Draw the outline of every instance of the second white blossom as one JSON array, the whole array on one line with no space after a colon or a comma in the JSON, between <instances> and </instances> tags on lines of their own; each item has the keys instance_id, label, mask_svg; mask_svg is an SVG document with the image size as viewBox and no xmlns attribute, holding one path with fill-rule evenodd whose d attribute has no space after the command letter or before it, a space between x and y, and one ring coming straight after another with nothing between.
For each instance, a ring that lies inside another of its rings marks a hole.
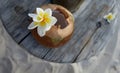
<instances>
[{"instance_id":1,"label":"second white blossom","mask_svg":"<svg viewBox=\"0 0 120 73\"><path fill-rule=\"evenodd\" d=\"M109 22L113 20L115 18L115 14L111 13L109 13L109 14L104 16L104 20L105 19Z\"/></svg>"}]
</instances>

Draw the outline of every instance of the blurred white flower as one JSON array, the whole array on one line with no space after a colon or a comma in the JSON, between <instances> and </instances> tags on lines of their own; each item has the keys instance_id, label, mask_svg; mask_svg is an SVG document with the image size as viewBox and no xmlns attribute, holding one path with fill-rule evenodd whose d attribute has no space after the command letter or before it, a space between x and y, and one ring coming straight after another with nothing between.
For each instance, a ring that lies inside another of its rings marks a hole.
<instances>
[{"instance_id":1,"label":"blurred white flower","mask_svg":"<svg viewBox=\"0 0 120 73\"><path fill-rule=\"evenodd\" d=\"M29 28L30 30L36 28L37 28L37 31L40 37L43 37L46 33L46 31L50 30L50 29L57 21L57 19L56 18L52 16L52 10L49 8L44 10L41 8L36 8L36 14L31 13L27 14L33 19L33 22L28 26L28 30Z\"/></svg>"},{"instance_id":2,"label":"blurred white flower","mask_svg":"<svg viewBox=\"0 0 120 73\"><path fill-rule=\"evenodd\" d=\"M115 18L115 15L111 13L109 13L109 14L104 16L104 20L105 19L109 22Z\"/></svg>"}]
</instances>

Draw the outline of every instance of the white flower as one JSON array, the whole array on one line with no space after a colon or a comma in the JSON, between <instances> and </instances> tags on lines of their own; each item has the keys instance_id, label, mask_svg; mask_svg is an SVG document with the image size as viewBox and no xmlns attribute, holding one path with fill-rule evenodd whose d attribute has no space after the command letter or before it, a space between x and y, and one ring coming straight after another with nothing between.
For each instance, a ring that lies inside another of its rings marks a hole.
<instances>
[{"instance_id":1,"label":"white flower","mask_svg":"<svg viewBox=\"0 0 120 73\"><path fill-rule=\"evenodd\" d=\"M104 20L105 19L109 22L115 18L115 15L111 13L109 13L109 14L104 16Z\"/></svg>"},{"instance_id":2,"label":"white flower","mask_svg":"<svg viewBox=\"0 0 120 73\"><path fill-rule=\"evenodd\" d=\"M52 16L52 10L49 8L45 10L44 10L41 8L36 8L36 14L31 13L27 14L33 19L33 22L28 26L28 30L29 28L30 30L36 28L37 28L37 31L40 37L43 37L46 33L46 31L50 30L50 29L57 21L57 19L56 18Z\"/></svg>"}]
</instances>

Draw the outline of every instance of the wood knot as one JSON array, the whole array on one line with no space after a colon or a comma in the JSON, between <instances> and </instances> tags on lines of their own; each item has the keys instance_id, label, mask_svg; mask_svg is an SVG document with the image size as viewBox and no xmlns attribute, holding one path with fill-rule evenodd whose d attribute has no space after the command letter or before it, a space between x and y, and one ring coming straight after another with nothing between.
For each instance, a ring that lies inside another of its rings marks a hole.
<instances>
[{"instance_id":1,"label":"wood knot","mask_svg":"<svg viewBox=\"0 0 120 73\"><path fill-rule=\"evenodd\" d=\"M102 24L99 20L96 25L97 28L99 28L103 25Z\"/></svg>"}]
</instances>

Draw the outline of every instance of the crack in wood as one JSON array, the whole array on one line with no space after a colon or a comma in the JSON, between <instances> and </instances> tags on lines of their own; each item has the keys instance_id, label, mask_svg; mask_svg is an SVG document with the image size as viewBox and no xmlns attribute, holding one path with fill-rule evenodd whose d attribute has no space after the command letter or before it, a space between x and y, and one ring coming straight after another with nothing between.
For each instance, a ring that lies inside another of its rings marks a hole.
<instances>
[{"instance_id":1,"label":"crack in wood","mask_svg":"<svg viewBox=\"0 0 120 73\"><path fill-rule=\"evenodd\" d=\"M26 36L21 39L18 43L19 44L24 40L26 40L24 39L30 35L30 31Z\"/></svg>"},{"instance_id":2,"label":"crack in wood","mask_svg":"<svg viewBox=\"0 0 120 73\"><path fill-rule=\"evenodd\" d=\"M94 34L98 29L99 28L96 28L88 40L84 45L77 56L75 58L72 63L76 62L76 61L78 57L84 49L91 39Z\"/></svg>"},{"instance_id":3,"label":"crack in wood","mask_svg":"<svg viewBox=\"0 0 120 73\"><path fill-rule=\"evenodd\" d=\"M83 52L85 48L88 44L92 38L95 33L97 36L95 36L94 40L99 40L101 39L99 38L106 35L104 34L99 34L104 32L100 32L97 34L96 34L98 30L100 28L95 27L95 25L96 21L100 21L100 20L104 15L106 13L110 12L110 11L115 8L111 8L115 6L110 7L110 6L112 3L111 2L107 2L107 0L102 0L106 2L104 3L101 1L97 1L95 0L90 2L89 3L86 8L82 11L82 13L76 15L79 15L77 16L78 18L76 22L75 20L75 27L74 36L70 41L70 43L66 44L66 46L58 48L56 48L56 50L48 48L46 48L37 43L30 33L27 29L27 25L25 24L29 24L26 18L28 17L24 17L25 14L29 12L30 11L24 13L24 11L21 7L17 7L16 11L19 11L16 13L14 10L15 5L17 5L17 4L11 4L9 5L13 7L11 7L7 8L9 9L5 11L6 10L2 9L4 11L0 11L0 19L1 17L1 13L3 13L2 18L4 18L4 22L8 24L4 24L5 27L14 40L20 45L22 45L25 50L26 50L31 54L39 58L44 59L49 61L58 62L76 62L76 61L79 56ZM34 11L35 10L31 8L34 7L35 7L40 4L35 2L31 4L29 8L28 6L31 2L27 2L27 3L19 4L18 5L22 6L22 5L26 6L25 9L26 10ZM41 0L42 3L40 5L48 3L47 0L45 1ZM99 46L98 46L94 48L99 48ZM103 27L99 25L98 27ZM5 3L8 4L9 4L9 2ZM6 15L9 15L7 18ZM107 29L106 27L103 29ZM19 21L23 20L22 21L22 22ZM97 41L95 41L96 44ZM14 17L9 17L12 16ZM26 5L24 4L28 4ZM26 8L28 7L28 9ZM79 11L77 12L79 13ZM16 14L14 14L15 12ZM8 29L9 27L9 31ZM97 39L98 37L99 39ZM36 4L38 5L35 5ZM21 24L23 25L20 25ZM15 26L12 26L13 25ZM32 42L29 42L30 41Z\"/></svg>"}]
</instances>

